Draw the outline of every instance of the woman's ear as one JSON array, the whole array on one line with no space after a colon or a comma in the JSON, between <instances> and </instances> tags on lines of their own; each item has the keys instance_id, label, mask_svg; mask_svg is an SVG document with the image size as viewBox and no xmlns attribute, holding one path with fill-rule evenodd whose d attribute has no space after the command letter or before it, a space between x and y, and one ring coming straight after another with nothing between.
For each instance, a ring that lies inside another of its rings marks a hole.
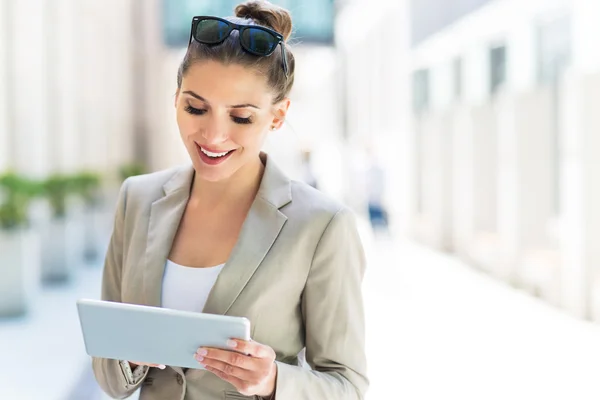
<instances>
[{"instance_id":1,"label":"woman's ear","mask_svg":"<svg viewBox=\"0 0 600 400\"><path fill-rule=\"evenodd\" d=\"M271 126L273 130L280 129L284 123L291 103L291 101L289 98L285 98L274 106L274 117Z\"/></svg>"}]
</instances>

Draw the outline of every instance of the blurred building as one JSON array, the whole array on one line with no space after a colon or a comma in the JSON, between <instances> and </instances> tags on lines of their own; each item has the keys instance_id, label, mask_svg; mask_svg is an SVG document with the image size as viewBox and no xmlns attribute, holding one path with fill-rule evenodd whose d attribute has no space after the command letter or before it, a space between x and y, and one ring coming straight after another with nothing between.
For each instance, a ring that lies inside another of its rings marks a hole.
<instances>
[{"instance_id":1,"label":"blurred building","mask_svg":"<svg viewBox=\"0 0 600 400\"><path fill-rule=\"evenodd\" d=\"M413 149L411 181L411 229L413 235L439 249L454 252L493 275L582 317L600 319L600 248L596 243L600 233L600 160L596 157L600 146L600 114L595 106L600 98L600 52L592 39L600 36L600 0L517 1L513 0L449 2L416 0L412 2L413 36L411 52ZM435 14L443 9L444 19Z\"/></svg>"}]
</instances>

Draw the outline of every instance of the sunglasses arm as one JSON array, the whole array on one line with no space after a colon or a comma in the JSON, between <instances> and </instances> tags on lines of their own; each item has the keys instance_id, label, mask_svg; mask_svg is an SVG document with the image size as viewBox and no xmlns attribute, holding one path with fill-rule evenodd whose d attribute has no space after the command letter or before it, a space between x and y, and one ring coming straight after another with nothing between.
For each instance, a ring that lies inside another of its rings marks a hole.
<instances>
[{"instance_id":1,"label":"sunglasses arm","mask_svg":"<svg viewBox=\"0 0 600 400\"><path fill-rule=\"evenodd\" d=\"M194 22L192 22L192 26L190 30L190 34L189 38L188 47L189 47L192 41L193 36Z\"/></svg>"},{"instance_id":2,"label":"sunglasses arm","mask_svg":"<svg viewBox=\"0 0 600 400\"><path fill-rule=\"evenodd\" d=\"M285 44L282 42L280 42L281 50L282 61L284 72L287 79L288 77L288 69L287 58L285 50Z\"/></svg>"}]
</instances>

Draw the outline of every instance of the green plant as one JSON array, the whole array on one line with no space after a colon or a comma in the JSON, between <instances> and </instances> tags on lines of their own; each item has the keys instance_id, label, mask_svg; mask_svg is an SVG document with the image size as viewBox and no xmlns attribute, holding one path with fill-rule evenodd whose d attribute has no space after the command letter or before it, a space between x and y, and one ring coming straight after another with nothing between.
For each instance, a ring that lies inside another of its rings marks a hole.
<instances>
[{"instance_id":1,"label":"green plant","mask_svg":"<svg viewBox=\"0 0 600 400\"><path fill-rule=\"evenodd\" d=\"M8 172L0 176L0 229L7 230L17 229L28 225L29 221L29 206L31 199L37 196L41 193L41 187L39 182L24 177L12 172Z\"/></svg>"},{"instance_id":2,"label":"green plant","mask_svg":"<svg viewBox=\"0 0 600 400\"><path fill-rule=\"evenodd\" d=\"M73 193L79 195L85 202L88 207L92 207L97 205L99 193L98 193L101 183L101 175L88 171L84 171L74 175L71 177L72 183L72 189Z\"/></svg>"},{"instance_id":3,"label":"green plant","mask_svg":"<svg viewBox=\"0 0 600 400\"><path fill-rule=\"evenodd\" d=\"M128 177L140 175L145 174L147 170L146 166L140 163L132 163L130 164L126 164L121 166L119 170L119 174L122 181L126 180Z\"/></svg>"},{"instance_id":4,"label":"green plant","mask_svg":"<svg viewBox=\"0 0 600 400\"><path fill-rule=\"evenodd\" d=\"M55 218L63 218L66 216L67 206L67 200L69 196L74 193L74 183L72 178L68 176L59 174L55 174L48 177L43 183L43 194L50 204Z\"/></svg>"}]
</instances>

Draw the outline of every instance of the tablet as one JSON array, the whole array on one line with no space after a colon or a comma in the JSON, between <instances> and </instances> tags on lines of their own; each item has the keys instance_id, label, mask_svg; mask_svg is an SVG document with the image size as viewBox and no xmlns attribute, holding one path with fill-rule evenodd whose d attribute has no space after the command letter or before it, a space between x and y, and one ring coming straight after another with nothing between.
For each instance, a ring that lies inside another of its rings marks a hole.
<instances>
[{"instance_id":1,"label":"tablet","mask_svg":"<svg viewBox=\"0 0 600 400\"><path fill-rule=\"evenodd\" d=\"M174 310L162 308L86 299L81 299L76 302L87 355L95 357L176 366L185 368L204 369L195 359L194 355L199 347L227 348L226 341L233 338L250 341L250 321L243 317L217 315Z\"/></svg>"}]
</instances>

